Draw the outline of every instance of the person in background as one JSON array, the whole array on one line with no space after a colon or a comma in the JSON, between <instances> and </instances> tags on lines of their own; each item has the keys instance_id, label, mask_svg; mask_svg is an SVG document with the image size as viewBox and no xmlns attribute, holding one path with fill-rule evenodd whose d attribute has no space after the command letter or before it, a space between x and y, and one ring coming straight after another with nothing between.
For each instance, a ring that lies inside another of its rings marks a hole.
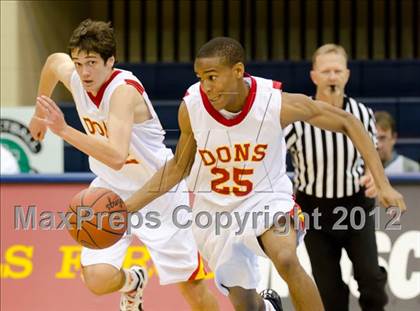
<instances>
[{"instance_id":1,"label":"person in background","mask_svg":"<svg viewBox=\"0 0 420 311\"><path fill-rule=\"evenodd\" d=\"M418 172L420 171L420 165L415 161L397 153L394 148L397 138L396 125L392 115L385 111L377 111L375 114L378 142L378 151L386 173L395 173Z\"/></svg>"},{"instance_id":2,"label":"person in background","mask_svg":"<svg viewBox=\"0 0 420 311\"><path fill-rule=\"evenodd\" d=\"M297 121L285 130L286 143L291 155L295 172L294 183L296 191L296 201L309 218L309 228L304 241L311 262L312 272L320 293L326 311L346 311L349 307L349 288L343 281L340 263L342 250L345 249L353 265L354 275L360 294L359 303L363 311L383 310L388 300L385 290L387 275L384 269L379 266L373 215L369 213L374 207L374 200L368 197L375 197L377 191L360 153L356 147L357 141L351 140L342 133L337 133L317 127L309 122ZM372 145L376 145L376 132L373 111L345 94L345 87L348 81L350 72L347 66L347 55L343 47L335 44L325 44L317 49L313 56L311 78L316 87L315 100L326 102L328 106L335 107L335 114L347 112L359 120L368 134ZM360 218L355 220L348 215L360 215L362 212L365 216L364 226L357 228L351 224L360 223ZM363 209L361 213L353 213L356 208ZM316 220L315 212L319 215ZM315 225L317 219L319 226Z\"/></svg>"}]
</instances>

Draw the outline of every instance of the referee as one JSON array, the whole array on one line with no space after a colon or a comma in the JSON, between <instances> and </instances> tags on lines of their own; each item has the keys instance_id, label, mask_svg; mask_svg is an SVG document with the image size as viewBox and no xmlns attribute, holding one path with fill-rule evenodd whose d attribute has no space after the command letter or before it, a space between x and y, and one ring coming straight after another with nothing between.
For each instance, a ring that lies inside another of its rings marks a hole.
<instances>
[{"instance_id":1,"label":"referee","mask_svg":"<svg viewBox=\"0 0 420 311\"><path fill-rule=\"evenodd\" d=\"M350 139L342 134L319 129L303 122L296 122L285 129L287 147L291 153L295 172L294 183L296 191L296 200L304 212L309 215L309 229L305 238L305 244L310 258L313 274L318 287L326 310L348 310L349 298L349 289L342 279L340 265L341 253L344 248L353 264L354 274L360 293L359 302L362 310L383 310L388 300L385 292L386 276L385 270L379 266L373 215L368 215L374 206L374 200L367 197L375 197L375 188L371 178L366 170L361 156L352 143ZM317 49L313 56L311 78L317 88L315 98L345 110L360 120L376 145L376 133L374 116L370 108L343 94L349 77L349 70L347 66L347 56L343 47L333 44L326 44ZM319 215L315 221L316 211ZM365 186L360 185L364 182Z\"/></svg>"}]
</instances>

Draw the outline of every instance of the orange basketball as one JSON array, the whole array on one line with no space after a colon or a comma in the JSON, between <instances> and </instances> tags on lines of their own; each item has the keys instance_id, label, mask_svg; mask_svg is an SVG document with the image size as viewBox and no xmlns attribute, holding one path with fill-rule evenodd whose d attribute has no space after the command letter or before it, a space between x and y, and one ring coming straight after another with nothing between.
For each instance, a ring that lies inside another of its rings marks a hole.
<instances>
[{"instance_id":1,"label":"orange basketball","mask_svg":"<svg viewBox=\"0 0 420 311\"><path fill-rule=\"evenodd\" d=\"M81 245L93 249L103 249L111 246L121 239L127 228L127 210L123 200L111 190L104 188L87 188L76 194L71 200L68 211L72 214L69 218L71 226L68 230L71 236Z\"/></svg>"}]
</instances>

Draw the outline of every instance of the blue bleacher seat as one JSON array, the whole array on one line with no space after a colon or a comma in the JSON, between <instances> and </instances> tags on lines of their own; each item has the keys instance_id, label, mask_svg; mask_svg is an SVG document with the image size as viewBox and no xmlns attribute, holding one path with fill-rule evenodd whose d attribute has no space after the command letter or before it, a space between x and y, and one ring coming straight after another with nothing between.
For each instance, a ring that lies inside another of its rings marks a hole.
<instances>
[{"instance_id":1,"label":"blue bleacher seat","mask_svg":"<svg viewBox=\"0 0 420 311\"><path fill-rule=\"evenodd\" d=\"M404 60L392 61L388 60L386 61L364 61L361 66L361 86L360 84L361 90L359 96L379 96L383 97L388 96L396 96L400 97L415 96L420 96L420 60Z\"/></svg>"},{"instance_id":2,"label":"blue bleacher seat","mask_svg":"<svg viewBox=\"0 0 420 311\"><path fill-rule=\"evenodd\" d=\"M397 151L399 153L416 161L420 163L420 138L415 138L417 139L399 139L396 144L395 148Z\"/></svg>"}]
</instances>

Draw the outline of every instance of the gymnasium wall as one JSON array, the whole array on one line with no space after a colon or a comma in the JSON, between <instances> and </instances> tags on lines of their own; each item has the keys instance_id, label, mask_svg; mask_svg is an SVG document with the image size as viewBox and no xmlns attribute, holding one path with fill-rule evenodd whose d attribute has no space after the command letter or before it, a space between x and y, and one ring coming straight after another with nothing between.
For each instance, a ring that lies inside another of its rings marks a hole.
<instances>
[{"instance_id":1,"label":"gymnasium wall","mask_svg":"<svg viewBox=\"0 0 420 311\"><path fill-rule=\"evenodd\" d=\"M315 48L323 43L336 41L344 46L352 59L395 59L420 58L420 34L417 23L420 19L420 5L418 0L327 1L311 0L263 0L253 1L226 0L173 0L143 1L58 0L24 1L1 1L1 105L32 105L36 93L39 74L47 56L53 52L65 51L71 31L85 18L111 20L115 28L118 47L117 58L123 62L142 63L169 62L190 62L201 45L214 36L229 35L241 41L245 47L248 59L254 61L309 60ZM60 86L56 91L55 98L59 100L69 100L69 94Z\"/></svg>"},{"instance_id":2,"label":"gymnasium wall","mask_svg":"<svg viewBox=\"0 0 420 311\"><path fill-rule=\"evenodd\" d=\"M39 76L43 65L48 55L54 52L66 52L67 43L73 29L84 19L89 17L99 19L106 19L103 1L84 1L80 0L72 1L56 1L45 0L41 1L1 1L1 106L12 106L33 105L37 92ZM63 100L71 98L63 86L59 85L54 94L55 98Z\"/></svg>"}]
</instances>

